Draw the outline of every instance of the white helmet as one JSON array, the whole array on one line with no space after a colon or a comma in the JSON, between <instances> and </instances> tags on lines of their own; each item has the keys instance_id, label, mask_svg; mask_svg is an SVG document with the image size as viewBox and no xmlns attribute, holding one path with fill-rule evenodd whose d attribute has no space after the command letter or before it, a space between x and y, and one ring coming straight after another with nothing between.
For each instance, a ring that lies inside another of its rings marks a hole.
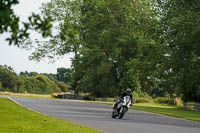
<instances>
[{"instance_id":1,"label":"white helmet","mask_svg":"<svg viewBox=\"0 0 200 133\"><path fill-rule=\"evenodd\" d=\"M128 89L127 87L126 92L130 94L132 93L132 90L129 88Z\"/></svg>"}]
</instances>

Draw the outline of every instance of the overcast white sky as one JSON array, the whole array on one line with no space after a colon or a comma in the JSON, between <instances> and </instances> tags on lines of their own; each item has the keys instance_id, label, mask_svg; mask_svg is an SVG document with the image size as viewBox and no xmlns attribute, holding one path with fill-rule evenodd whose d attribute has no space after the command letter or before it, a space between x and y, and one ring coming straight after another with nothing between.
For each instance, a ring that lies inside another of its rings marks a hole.
<instances>
[{"instance_id":1,"label":"overcast white sky","mask_svg":"<svg viewBox=\"0 0 200 133\"><path fill-rule=\"evenodd\" d=\"M14 71L18 73L22 71L27 71L31 72L34 71L40 73L56 73L56 69L60 67L63 67L68 68L71 66L70 55L66 55L63 59L58 60L54 63L53 64L49 64L48 61L42 61L38 63L37 62L28 60L28 58L31 53L30 51L23 50L18 48L15 46L9 46L7 41L5 41L7 34L0 34L0 65L6 65L11 66L14 70ZM20 3L16 6L14 8L15 13L19 16L21 21L27 21L28 16L30 16L32 12L38 13L40 12L39 8L42 3L50 1L51 0L19 0Z\"/></svg>"}]
</instances>

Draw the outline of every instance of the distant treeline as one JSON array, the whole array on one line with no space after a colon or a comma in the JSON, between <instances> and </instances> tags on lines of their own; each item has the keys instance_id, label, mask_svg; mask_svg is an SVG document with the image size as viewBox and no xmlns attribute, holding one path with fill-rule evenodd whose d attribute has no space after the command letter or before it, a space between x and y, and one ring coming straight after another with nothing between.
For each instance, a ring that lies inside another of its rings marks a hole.
<instances>
[{"instance_id":1,"label":"distant treeline","mask_svg":"<svg viewBox=\"0 0 200 133\"><path fill-rule=\"evenodd\" d=\"M15 73L12 67L5 65L0 65L0 91L7 91L21 93L26 93L45 94L50 94L56 92L65 92L69 90L67 89L71 88L70 84L71 80L71 71L70 69L62 68L58 68L57 70L57 74L55 74L49 73L51 74L44 73L40 74L36 72L30 72L24 71L26 72L20 72L20 74L19 75Z\"/></svg>"}]
</instances>

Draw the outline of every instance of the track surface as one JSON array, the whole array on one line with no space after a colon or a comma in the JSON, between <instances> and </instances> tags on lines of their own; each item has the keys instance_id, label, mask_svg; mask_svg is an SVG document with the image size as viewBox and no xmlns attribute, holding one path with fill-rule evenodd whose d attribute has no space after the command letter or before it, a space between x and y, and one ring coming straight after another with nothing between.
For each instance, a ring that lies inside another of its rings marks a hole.
<instances>
[{"instance_id":1,"label":"track surface","mask_svg":"<svg viewBox=\"0 0 200 133\"><path fill-rule=\"evenodd\" d=\"M80 102L76 101L60 100L43 100L39 99L21 98L11 98L20 104L25 107L44 114L76 123L90 127L98 129L107 133L200 133L200 122L195 122L168 117L165 116L142 112L133 110L129 110L125 115L123 119L112 119L111 116L112 107L107 105L91 103Z\"/></svg>"}]
</instances>

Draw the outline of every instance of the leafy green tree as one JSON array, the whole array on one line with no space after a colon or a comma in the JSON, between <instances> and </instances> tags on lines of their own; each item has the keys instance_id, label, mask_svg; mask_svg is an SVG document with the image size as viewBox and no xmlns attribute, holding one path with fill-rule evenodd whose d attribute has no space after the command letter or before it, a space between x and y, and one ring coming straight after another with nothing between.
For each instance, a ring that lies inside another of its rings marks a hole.
<instances>
[{"instance_id":1,"label":"leafy green tree","mask_svg":"<svg viewBox=\"0 0 200 133\"><path fill-rule=\"evenodd\" d=\"M39 74L36 72L30 72L26 71L24 72L20 72L20 76L26 76L24 77L31 76L35 76Z\"/></svg>"},{"instance_id":2,"label":"leafy green tree","mask_svg":"<svg viewBox=\"0 0 200 133\"><path fill-rule=\"evenodd\" d=\"M17 85L16 83L17 88L16 92L19 93L24 93L25 91L25 82L23 78L19 77L18 76Z\"/></svg>"},{"instance_id":3,"label":"leafy green tree","mask_svg":"<svg viewBox=\"0 0 200 133\"><path fill-rule=\"evenodd\" d=\"M29 18L29 22L27 23L23 23L22 22L23 26L21 29L19 25L20 21L19 17L15 14L12 7L15 5L19 4L19 1L17 0L1 0L0 3L0 34L5 33L3 32L8 32L12 35L5 40L9 41L9 45L14 44L18 46L22 46L19 44L24 41L23 40L28 38L29 36L29 30L35 30L41 33L43 37L46 37L51 36L51 29L52 25L51 22L51 18L47 16L42 16L33 13Z\"/></svg>"},{"instance_id":4,"label":"leafy green tree","mask_svg":"<svg viewBox=\"0 0 200 133\"><path fill-rule=\"evenodd\" d=\"M18 75L26 77L29 76L29 72L27 71L23 72L19 72L21 73Z\"/></svg>"},{"instance_id":5,"label":"leafy green tree","mask_svg":"<svg viewBox=\"0 0 200 133\"><path fill-rule=\"evenodd\" d=\"M0 81L2 82L2 86L3 90L14 92L16 92L17 76L13 69L11 67L4 65L5 66L0 65Z\"/></svg>"},{"instance_id":6,"label":"leafy green tree","mask_svg":"<svg viewBox=\"0 0 200 133\"><path fill-rule=\"evenodd\" d=\"M162 52L165 56L163 64L164 69L163 73L166 75L169 80L165 80L170 83L173 88L178 90L177 94L183 94L183 101L198 101L200 97L200 83L198 82L200 77L199 69L200 67L200 52L199 54L200 48L200 40L198 36L200 32L200 23L199 25L200 17L200 11L199 9L200 5L200 1L196 0L189 1L185 0L180 1L172 0L166 1L158 1L159 8L157 8L160 15L160 19L162 23L163 35L162 33L163 45L166 49Z\"/></svg>"},{"instance_id":7,"label":"leafy green tree","mask_svg":"<svg viewBox=\"0 0 200 133\"><path fill-rule=\"evenodd\" d=\"M47 76L50 80L55 81L57 81L57 74L48 73L50 74L44 73L40 73L43 75Z\"/></svg>"},{"instance_id":8,"label":"leafy green tree","mask_svg":"<svg viewBox=\"0 0 200 133\"><path fill-rule=\"evenodd\" d=\"M32 72L28 73L27 71L23 72L20 73L20 76L18 76L10 66L3 65L5 66L0 65L0 91L9 91L17 93L24 93L24 92L40 94L50 94L56 92L66 91L71 87L64 83L64 86L61 82L60 84L55 82L55 81L50 80L47 76L39 74L35 73L37 72Z\"/></svg>"},{"instance_id":9,"label":"leafy green tree","mask_svg":"<svg viewBox=\"0 0 200 133\"><path fill-rule=\"evenodd\" d=\"M2 82L0 80L0 90L1 92L3 88L2 87Z\"/></svg>"},{"instance_id":10,"label":"leafy green tree","mask_svg":"<svg viewBox=\"0 0 200 133\"><path fill-rule=\"evenodd\" d=\"M28 77L24 77L25 84L25 88L28 93L44 94L49 94L55 92L61 92L60 88L56 85L56 83L50 80L50 79L43 75L35 75L37 76Z\"/></svg>"},{"instance_id":11,"label":"leafy green tree","mask_svg":"<svg viewBox=\"0 0 200 133\"><path fill-rule=\"evenodd\" d=\"M47 94L55 92L59 92L61 90L56 86L57 85L45 76L43 75L35 75L37 76L33 77L35 80L39 81L39 86L38 86L41 90L43 94Z\"/></svg>"},{"instance_id":12,"label":"leafy green tree","mask_svg":"<svg viewBox=\"0 0 200 133\"><path fill-rule=\"evenodd\" d=\"M59 81L62 81L66 83L70 83L71 79L71 69L67 68L69 69L65 68L57 68L57 72L56 77L58 78L55 78Z\"/></svg>"},{"instance_id":13,"label":"leafy green tree","mask_svg":"<svg viewBox=\"0 0 200 133\"><path fill-rule=\"evenodd\" d=\"M95 96L115 96L122 92L124 88L129 87L140 93L144 92L150 95L161 96L170 95L171 97L183 94L183 101L198 101L200 96L199 71L200 65L199 28L200 14L199 10L200 4L199 0L190 0L192 1L183 0L179 1L175 0L169 0L165 1L161 0L125 0L111 0L107 1L103 0L52 0L41 7L43 15L53 21L53 27L56 29L54 34L50 36L49 40L45 42L34 41L28 45L32 46L38 44L31 58L37 60L47 57L54 60L57 56L62 56L68 53L73 53L74 57L72 60L72 71L67 73L65 69L59 69L57 79L66 82L72 79L72 88L78 93L79 91L88 92ZM40 77L32 79L37 85L33 86L40 88L42 93L52 91L47 91L43 88L45 85L52 86L52 83L47 83L45 78ZM37 22L33 19L30 19L31 22Z\"/></svg>"},{"instance_id":14,"label":"leafy green tree","mask_svg":"<svg viewBox=\"0 0 200 133\"><path fill-rule=\"evenodd\" d=\"M155 14L152 10L151 5L147 0L139 1L140 0L133 1L129 0L125 1L119 0L106 1L102 0L78 0L72 1L68 0L64 1L58 0L53 0L50 2L43 5L42 10L45 15L50 15L56 23L58 33L52 37L50 41L40 44L41 47L37 48L35 53L33 54L32 59L40 60L43 57L55 57L55 55L63 55L69 52L73 52L75 56L74 55L72 70L73 68L73 82L72 87L79 91L91 92L91 94L98 96L111 96L119 94L125 87L130 87L133 83L129 79L127 73L129 68L125 64L133 58L137 58L142 53L138 51L151 42L150 35L153 36L152 26L155 22ZM151 31L148 35L147 31Z\"/></svg>"},{"instance_id":15,"label":"leafy green tree","mask_svg":"<svg viewBox=\"0 0 200 133\"><path fill-rule=\"evenodd\" d=\"M60 88L62 92L66 92L72 87L64 82L56 82L56 85Z\"/></svg>"},{"instance_id":16,"label":"leafy green tree","mask_svg":"<svg viewBox=\"0 0 200 133\"><path fill-rule=\"evenodd\" d=\"M25 88L27 93L30 93L35 94L33 93L38 94L42 94L41 88L39 86L39 81L32 77L26 77L24 78L25 84Z\"/></svg>"}]
</instances>

